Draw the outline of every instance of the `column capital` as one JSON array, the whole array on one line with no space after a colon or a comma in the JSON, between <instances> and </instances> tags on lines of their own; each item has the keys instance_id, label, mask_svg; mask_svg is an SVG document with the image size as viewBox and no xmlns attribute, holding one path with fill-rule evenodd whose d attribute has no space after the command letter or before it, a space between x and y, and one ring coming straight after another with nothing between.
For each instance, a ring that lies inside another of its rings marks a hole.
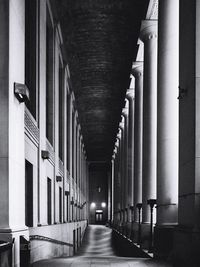
<instances>
[{"instance_id":1,"label":"column capital","mask_svg":"<svg viewBox=\"0 0 200 267\"><path fill-rule=\"evenodd\" d=\"M126 99L130 101L133 101L135 97L135 89L133 88L129 88L131 89L127 89L126 95Z\"/></svg>"},{"instance_id":2,"label":"column capital","mask_svg":"<svg viewBox=\"0 0 200 267\"><path fill-rule=\"evenodd\" d=\"M116 138L118 141L117 145L119 145L119 143L121 139L121 134L118 133L117 137Z\"/></svg>"},{"instance_id":3,"label":"column capital","mask_svg":"<svg viewBox=\"0 0 200 267\"><path fill-rule=\"evenodd\" d=\"M158 28L158 21L156 20L143 20L141 25L140 38L143 42L145 42L152 39L157 38Z\"/></svg>"},{"instance_id":4,"label":"column capital","mask_svg":"<svg viewBox=\"0 0 200 267\"><path fill-rule=\"evenodd\" d=\"M122 110L122 116L126 117L127 115L128 117L128 107L124 107Z\"/></svg>"},{"instance_id":5,"label":"column capital","mask_svg":"<svg viewBox=\"0 0 200 267\"><path fill-rule=\"evenodd\" d=\"M117 150L119 146L119 139L117 143L116 141L113 152L115 155L117 152Z\"/></svg>"},{"instance_id":6,"label":"column capital","mask_svg":"<svg viewBox=\"0 0 200 267\"><path fill-rule=\"evenodd\" d=\"M142 61L140 62L134 62L132 66L132 70L131 73L135 78L139 77L143 75L143 63Z\"/></svg>"},{"instance_id":7,"label":"column capital","mask_svg":"<svg viewBox=\"0 0 200 267\"><path fill-rule=\"evenodd\" d=\"M122 122L120 122L119 126L119 130L120 128L122 132L124 129L124 123Z\"/></svg>"},{"instance_id":8,"label":"column capital","mask_svg":"<svg viewBox=\"0 0 200 267\"><path fill-rule=\"evenodd\" d=\"M117 137L120 141L121 138L122 132L123 129L122 126L119 125L118 130Z\"/></svg>"},{"instance_id":9,"label":"column capital","mask_svg":"<svg viewBox=\"0 0 200 267\"><path fill-rule=\"evenodd\" d=\"M76 109L74 112L74 117L78 124L78 120L77 122L78 118L78 113Z\"/></svg>"}]
</instances>

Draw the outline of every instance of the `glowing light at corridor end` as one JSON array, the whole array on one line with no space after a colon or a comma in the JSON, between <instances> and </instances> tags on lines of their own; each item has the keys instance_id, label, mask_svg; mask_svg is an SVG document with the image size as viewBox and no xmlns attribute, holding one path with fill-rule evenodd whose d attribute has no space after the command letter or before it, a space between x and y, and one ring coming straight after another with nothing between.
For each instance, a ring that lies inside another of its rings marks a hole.
<instances>
[{"instance_id":1,"label":"glowing light at corridor end","mask_svg":"<svg viewBox=\"0 0 200 267\"><path fill-rule=\"evenodd\" d=\"M92 202L91 204L91 208L95 208L96 207L96 203Z\"/></svg>"},{"instance_id":2,"label":"glowing light at corridor end","mask_svg":"<svg viewBox=\"0 0 200 267\"><path fill-rule=\"evenodd\" d=\"M101 203L102 208L105 208L106 207L106 203L104 202Z\"/></svg>"}]
</instances>

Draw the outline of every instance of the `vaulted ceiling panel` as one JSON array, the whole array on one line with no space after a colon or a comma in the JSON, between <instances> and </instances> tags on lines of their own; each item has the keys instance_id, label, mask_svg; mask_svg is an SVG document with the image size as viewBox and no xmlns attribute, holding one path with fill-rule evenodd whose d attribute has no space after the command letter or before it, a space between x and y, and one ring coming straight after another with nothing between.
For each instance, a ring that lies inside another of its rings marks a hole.
<instances>
[{"instance_id":1,"label":"vaulted ceiling panel","mask_svg":"<svg viewBox=\"0 0 200 267\"><path fill-rule=\"evenodd\" d=\"M87 151L88 159L92 161L105 161L111 158L112 152L121 112L124 105L124 99L127 87L129 86L129 79L132 63L137 51L137 42L140 28L140 24L146 11L148 0L60 0L58 1L54 0L54 4L58 10L58 17L64 37L65 47L72 80L72 85L75 95L83 136Z\"/></svg>"}]
</instances>

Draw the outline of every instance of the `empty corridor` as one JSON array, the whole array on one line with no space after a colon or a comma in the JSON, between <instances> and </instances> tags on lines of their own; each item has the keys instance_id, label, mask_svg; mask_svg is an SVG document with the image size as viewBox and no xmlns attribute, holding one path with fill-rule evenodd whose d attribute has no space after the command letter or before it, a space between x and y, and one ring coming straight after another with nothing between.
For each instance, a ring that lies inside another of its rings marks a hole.
<instances>
[{"instance_id":1,"label":"empty corridor","mask_svg":"<svg viewBox=\"0 0 200 267\"><path fill-rule=\"evenodd\" d=\"M146 258L134 258L120 257L116 255L112 245L112 230L104 226L100 225L90 225L87 230L81 247L78 252L74 257L62 258L57 258L49 260L44 260L33 264L34 267L99 267L103 266L112 267L147 267L145 266L152 267L170 267L171 265L164 263L158 262L152 259Z\"/></svg>"}]
</instances>

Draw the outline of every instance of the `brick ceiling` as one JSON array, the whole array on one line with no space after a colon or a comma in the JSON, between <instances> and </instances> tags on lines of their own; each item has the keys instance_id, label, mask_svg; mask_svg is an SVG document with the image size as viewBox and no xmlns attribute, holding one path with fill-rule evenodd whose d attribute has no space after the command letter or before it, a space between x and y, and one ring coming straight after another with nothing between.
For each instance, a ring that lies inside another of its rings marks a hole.
<instances>
[{"instance_id":1,"label":"brick ceiling","mask_svg":"<svg viewBox=\"0 0 200 267\"><path fill-rule=\"evenodd\" d=\"M73 88L75 95L81 127L88 158L91 161L108 161L111 157L112 153L121 112L124 105L124 99L127 87L129 86L129 80L132 62L135 58L137 51L137 43L141 21L144 17L149 0L54 0L54 4L57 11L57 15L60 22L63 35L67 61L69 62L69 66Z\"/></svg>"}]
</instances>

